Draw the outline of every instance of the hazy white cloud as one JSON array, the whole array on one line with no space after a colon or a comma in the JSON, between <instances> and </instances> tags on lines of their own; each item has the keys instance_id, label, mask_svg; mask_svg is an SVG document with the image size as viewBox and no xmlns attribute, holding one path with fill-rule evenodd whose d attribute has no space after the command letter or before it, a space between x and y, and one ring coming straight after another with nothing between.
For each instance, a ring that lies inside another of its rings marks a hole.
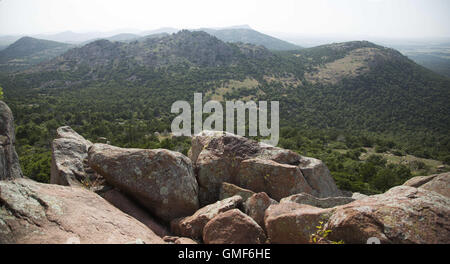
<instances>
[{"instance_id":1,"label":"hazy white cloud","mask_svg":"<svg viewBox=\"0 0 450 264\"><path fill-rule=\"evenodd\" d=\"M450 1L446 0L279 0L275 1L259 0L229 0L225 1L203 0L178 1L174 0L154 1L128 0L124 1L114 0L1 0L0 5L0 34L31 34L71 30L80 32L84 31L106 31L124 28L133 28L141 30L148 30L163 27L189 28L210 27L219 27L243 24L248 24L257 30L307 34L343 34L397 37L415 37L450 36L450 15Z\"/></svg>"}]
</instances>

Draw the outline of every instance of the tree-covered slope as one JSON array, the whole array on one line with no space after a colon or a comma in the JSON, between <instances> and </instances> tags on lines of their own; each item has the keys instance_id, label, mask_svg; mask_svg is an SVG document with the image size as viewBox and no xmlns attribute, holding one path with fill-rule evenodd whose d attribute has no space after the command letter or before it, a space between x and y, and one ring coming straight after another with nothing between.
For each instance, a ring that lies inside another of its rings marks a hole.
<instances>
[{"instance_id":1,"label":"tree-covered slope","mask_svg":"<svg viewBox=\"0 0 450 264\"><path fill-rule=\"evenodd\" d=\"M239 43L227 43L205 32L182 31L171 35L124 43L101 40L68 51L60 56L22 72L13 74L0 73L0 85L4 88L5 99L15 114L17 125L17 139L25 164L33 164L28 173L36 175L47 169L49 144L57 126L69 125L94 142L99 137L107 137L114 145L145 148L166 147L185 152L187 145L183 141L180 148L168 141L158 141L153 132L169 131L174 115L170 113L171 104L179 100L193 101L193 92L203 92L204 99L229 100L234 99L280 101L282 136L281 145L325 160L342 184L350 184L353 190L363 188L358 177L354 186L349 183L354 175L365 175L359 165L358 147L378 146L424 157L445 160L450 154L450 80L421 67L396 51L363 41L330 44L314 48L291 51L271 51L261 46ZM342 155L332 152L335 144L350 148L349 154ZM386 171L392 169L385 165L376 167Z\"/></svg>"},{"instance_id":2,"label":"tree-covered slope","mask_svg":"<svg viewBox=\"0 0 450 264\"><path fill-rule=\"evenodd\" d=\"M221 99L280 100L283 120L295 120L299 126L327 127L385 132L392 132L406 129L444 133L449 131L449 120L450 80L433 73L416 64L396 51L367 42L351 42L332 44L298 51L272 52L264 48L247 44L236 44L226 43L204 32L182 31L176 34L160 38L124 43L99 40L79 48L75 48L48 62L37 66L27 72L8 77L4 86L7 92L13 90L31 90L46 92L50 87L55 94L62 90L66 91L83 84L86 89L93 85L109 91L111 81L124 86L122 93L129 91L125 87L138 87L144 94L155 89L164 89L153 97L170 93L171 100L158 100L166 106L176 101L178 96L192 95L194 91L201 91L211 97L219 94ZM22 87L9 88L8 78L15 83L23 82ZM245 86L245 80L253 82L253 85ZM167 106L162 112L171 111ZM126 95L131 100L134 94Z\"/></svg>"}]
</instances>

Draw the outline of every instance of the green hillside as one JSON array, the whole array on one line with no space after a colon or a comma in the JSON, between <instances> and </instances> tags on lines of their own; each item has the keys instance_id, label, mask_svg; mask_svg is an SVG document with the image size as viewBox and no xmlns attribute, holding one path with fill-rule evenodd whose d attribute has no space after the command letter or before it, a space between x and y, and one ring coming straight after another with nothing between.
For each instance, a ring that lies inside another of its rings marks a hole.
<instances>
[{"instance_id":1,"label":"green hillside","mask_svg":"<svg viewBox=\"0 0 450 264\"><path fill-rule=\"evenodd\" d=\"M153 133L169 131L174 115L170 113L170 106L177 100L193 101L193 92L203 92L205 99L230 100L234 99L280 101L281 134L280 146L323 159L329 167L341 188L368 193L379 192L412 176L413 169L406 165L383 162L383 156L360 159L364 147L377 149L380 154L390 152L450 162L450 107L450 79L436 74L416 64L396 51L367 42L351 42L330 44L314 48L291 51L272 51L261 46L239 43L227 43L202 31L191 32L185 30L172 35L126 43L99 40L78 48L74 48L55 58L18 74L0 74L0 84L4 89L6 100L16 117L18 149L26 174L44 181L49 165L49 147L56 128L63 125L69 125L86 137L94 141L104 136L115 145L127 147L155 148L160 147L173 149L186 153L189 147L188 139L160 140Z\"/></svg>"}]
</instances>

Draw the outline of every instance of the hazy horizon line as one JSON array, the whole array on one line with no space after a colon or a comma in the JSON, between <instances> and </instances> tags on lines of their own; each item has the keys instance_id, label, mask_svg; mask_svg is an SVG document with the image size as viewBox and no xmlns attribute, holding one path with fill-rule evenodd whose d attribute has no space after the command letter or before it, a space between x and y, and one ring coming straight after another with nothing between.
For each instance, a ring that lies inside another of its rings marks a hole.
<instances>
[{"instance_id":1,"label":"hazy horizon line","mask_svg":"<svg viewBox=\"0 0 450 264\"><path fill-rule=\"evenodd\" d=\"M146 32L157 31L168 29L179 31L183 30L196 31L200 31L204 29L222 30L227 29L251 29L256 31L277 38L288 37L298 38L302 37L317 38L349 38L362 39L367 38L393 40L441 40L450 39L450 35L448 36L401 36L397 37L377 35L371 35L359 33L315 33L293 32L262 30L256 29L248 24L243 24L241 25L233 25L222 27L205 26L192 28L187 27L185 28L179 28L168 26L164 26L151 29L125 28L119 28L111 30L78 30L68 29L60 31L35 32L8 34L0 33L0 37L3 37L48 36L56 35L65 33L84 34L98 34L111 35L103 37L108 37L121 34L134 34L143 36L147 35Z\"/></svg>"}]
</instances>

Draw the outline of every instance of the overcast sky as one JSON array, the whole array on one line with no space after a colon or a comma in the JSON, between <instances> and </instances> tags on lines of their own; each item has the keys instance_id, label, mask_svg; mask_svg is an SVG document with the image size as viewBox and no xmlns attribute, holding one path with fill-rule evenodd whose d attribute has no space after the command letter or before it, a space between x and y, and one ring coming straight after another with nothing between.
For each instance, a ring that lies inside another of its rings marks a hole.
<instances>
[{"instance_id":1,"label":"overcast sky","mask_svg":"<svg viewBox=\"0 0 450 264\"><path fill-rule=\"evenodd\" d=\"M119 0L0 0L0 35L19 34L53 33L70 30L75 32L104 31L131 28L141 30L148 30L164 27L186 28L215 27L248 24L253 28L265 32L278 32L316 35L327 34L364 35L381 37L400 38L450 37L450 0L278 0L274 1L258 0L186 0L182 1L170 0L157 1Z\"/></svg>"}]
</instances>

